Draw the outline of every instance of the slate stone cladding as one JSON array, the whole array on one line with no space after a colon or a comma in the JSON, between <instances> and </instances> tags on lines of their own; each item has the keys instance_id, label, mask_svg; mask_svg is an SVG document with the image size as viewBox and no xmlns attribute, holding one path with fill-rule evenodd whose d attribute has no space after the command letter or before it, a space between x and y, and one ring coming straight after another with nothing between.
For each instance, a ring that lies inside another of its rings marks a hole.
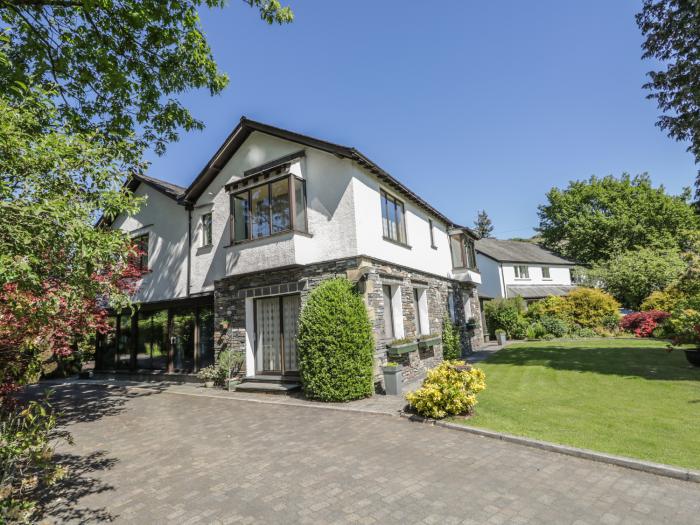
<instances>
[{"instance_id":1,"label":"slate stone cladding","mask_svg":"<svg viewBox=\"0 0 700 525\"><path fill-rule=\"evenodd\" d=\"M246 298L251 298L289 293L300 293L302 309L310 293L321 281L335 277L345 277L356 283L359 290L363 295L375 336L375 382L382 383L381 366L387 363L387 341L384 336L384 303L381 284L400 285L405 337L417 337L417 322L413 299L413 288L418 287L426 290L428 308L429 332L439 334L442 330L442 321L448 314L448 292L454 292L455 321L463 327L465 320L464 302L469 298L472 316L480 320L479 302L476 287L365 257L352 257L299 267L275 270L240 276L227 277L215 283L214 305L215 313L215 346L217 353L224 349L245 352L246 336ZM391 358L404 364L404 381L418 376L442 361L442 345L438 344L430 349L412 352L398 359ZM463 354L468 355L483 339L480 326L470 335L466 330L462 330Z\"/></svg>"}]
</instances>

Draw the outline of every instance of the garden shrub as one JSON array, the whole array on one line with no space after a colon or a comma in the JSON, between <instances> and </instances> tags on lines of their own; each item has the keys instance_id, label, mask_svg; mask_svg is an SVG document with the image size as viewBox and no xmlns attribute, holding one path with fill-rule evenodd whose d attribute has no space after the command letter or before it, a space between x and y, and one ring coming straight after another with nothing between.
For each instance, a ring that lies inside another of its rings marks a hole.
<instances>
[{"instance_id":1,"label":"garden shrub","mask_svg":"<svg viewBox=\"0 0 700 525\"><path fill-rule=\"evenodd\" d=\"M458 359L461 355L461 340L459 328L447 315L443 320L442 342L444 359L448 360L453 359Z\"/></svg>"},{"instance_id":2,"label":"garden shrub","mask_svg":"<svg viewBox=\"0 0 700 525\"><path fill-rule=\"evenodd\" d=\"M535 322L528 326L526 330L526 335L527 339L539 339L543 337L547 332L543 324L539 322Z\"/></svg>"},{"instance_id":3,"label":"garden shrub","mask_svg":"<svg viewBox=\"0 0 700 525\"><path fill-rule=\"evenodd\" d=\"M610 319L614 316L618 316L620 305L611 295L599 289L582 287L572 290L566 297L566 301L571 304L572 312L573 317L576 323L583 327L592 328L596 326L604 326L605 321Z\"/></svg>"},{"instance_id":4,"label":"garden shrub","mask_svg":"<svg viewBox=\"0 0 700 525\"><path fill-rule=\"evenodd\" d=\"M374 342L372 330L364 302L347 279L338 278L324 281L310 293L299 319L298 346L299 372L305 395L310 398L325 401L346 401L371 396L373 392L373 358Z\"/></svg>"},{"instance_id":5,"label":"garden shrub","mask_svg":"<svg viewBox=\"0 0 700 525\"><path fill-rule=\"evenodd\" d=\"M587 338L598 337L598 335L595 330L589 327L580 327L575 331L574 336L580 338Z\"/></svg>"},{"instance_id":6,"label":"garden shrub","mask_svg":"<svg viewBox=\"0 0 700 525\"><path fill-rule=\"evenodd\" d=\"M496 329L504 329L510 339L521 339L525 336L525 332L528 323L524 319L523 314L526 308L524 300L520 297L506 299L496 299L486 302L484 306L484 312L490 336L495 336Z\"/></svg>"},{"instance_id":7,"label":"garden shrub","mask_svg":"<svg viewBox=\"0 0 700 525\"><path fill-rule=\"evenodd\" d=\"M700 296L686 301L675 309L666 321L664 325L665 332L670 336L674 345L682 344L686 343L691 344L700 344Z\"/></svg>"},{"instance_id":8,"label":"garden shrub","mask_svg":"<svg viewBox=\"0 0 700 525\"><path fill-rule=\"evenodd\" d=\"M545 329L546 333L558 338L565 337L568 333L570 329L569 324L565 320L549 315L545 315L540 318L540 322Z\"/></svg>"},{"instance_id":9,"label":"garden shrub","mask_svg":"<svg viewBox=\"0 0 700 525\"><path fill-rule=\"evenodd\" d=\"M545 298L538 301L534 302L529 305L527 314L530 319L537 320L541 320L545 317L559 319L570 325L573 321L573 307L566 297L549 295Z\"/></svg>"},{"instance_id":10,"label":"garden shrub","mask_svg":"<svg viewBox=\"0 0 700 525\"><path fill-rule=\"evenodd\" d=\"M652 310L668 312L672 312L675 308L684 298L682 293L673 287L669 287L661 291L654 291L642 302L640 307L642 311L650 311Z\"/></svg>"},{"instance_id":11,"label":"garden shrub","mask_svg":"<svg viewBox=\"0 0 700 525\"><path fill-rule=\"evenodd\" d=\"M486 387L485 380L485 375L482 370L465 365L465 361L445 361L428 372L421 388L406 395L407 402L422 416L438 419L451 415L467 414L472 412L477 402L476 395Z\"/></svg>"},{"instance_id":12,"label":"garden shrub","mask_svg":"<svg viewBox=\"0 0 700 525\"><path fill-rule=\"evenodd\" d=\"M633 333L638 337L651 337L655 329L667 319L671 316L668 312L652 310L643 312L634 312L623 317L619 324L622 330Z\"/></svg>"}]
</instances>

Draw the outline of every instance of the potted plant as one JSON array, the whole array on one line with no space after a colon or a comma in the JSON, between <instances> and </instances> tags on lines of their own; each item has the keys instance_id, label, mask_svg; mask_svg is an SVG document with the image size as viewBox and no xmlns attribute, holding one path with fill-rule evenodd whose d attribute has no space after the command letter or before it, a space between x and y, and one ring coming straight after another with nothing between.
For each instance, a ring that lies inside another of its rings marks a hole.
<instances>
[{"instance_id":1,"label":"potted plant","mask_svg":"<svg viewBox=\"0 0 700 525\"><path fill-rule=\"evenodd\" d=\"M216 365L211 365L200 369L197 375L199 379L203 381L206 388L214 388L215 382L219 375L219 371Z\"/></svg>"},{"instance_id":2,"label":"potted plant","mask_svg":"<svg viewBox=\"0 0 700 525\"><path fill-rule=\"evenodd\" d=\"M470 317L465 324L465 326L466 330L471 331L476 330L479 326L479 324L475 317Z\"/></svg>"},{"instance_id":3,"label":"potted plant","mask_svg":"<svg viewBox=\"0 0 700 525\"><path fill-rule=\"evenodd\" d=\"M691 308L687 308L677 309L667 320L663 326L665 331L671 338L671 343L669 350L682 345L693 345L689 348L683 348L687 360L692 366L700 367L700 309Z\"/></svg>"},{"instance_id":4,"label":"potted plant","mask_svg":"<svg viewBox=\"0 0 700 525\"><path fill-rule=\"evenodd\" d=\"M418 341L418 347L423 350L441 343L441 334L425 334L419 336Z\"/></svg>"},{"instance_id":5,"label":"potted plant","mask_svg":"<svg viewBox=\"0 0 700 525\"><path fill-rule=\"evenodd\" d=\"M402 366L394 362L388 362L382 368L384 379L385 391L387 395L401 395L402 391Z\"/></svg>"},{"instance_id":6,"label":"potted plant","mask_svg":"<svg viewBox=\"0 0 700 525\"><path fill-rule=\"evenodd\" d=\"M406 337L407 338L396 339L387 344L387 353L393 355L400 355L408 353L414 351L418 348L418 342L416 338L412 338Z\"/></svg>"},{"instance_id":7,"label":"potted plant","mask_svg":"<svg viewBox=\"0 0 700 525\"><path fill-rule=\"evenodd\" d=\"M505 330L501 329L497 329L495 332L496 337L498 345L502 346L505 345L507 339L506 338L506 334Z\"/></svg>"},{"instance_id":8,"label":"potted plant","mask_svg":"<svg viewBox=\"0 0 700 525\"><path fill-rule=\"evenodd\" d=\"M217 380L230 391L239 383L238 379L231 378L240 371L245 359L243 352L233 352L229 350L224 350L218 354L217 365L218 373Z\"/></svg>"}]
</instances>

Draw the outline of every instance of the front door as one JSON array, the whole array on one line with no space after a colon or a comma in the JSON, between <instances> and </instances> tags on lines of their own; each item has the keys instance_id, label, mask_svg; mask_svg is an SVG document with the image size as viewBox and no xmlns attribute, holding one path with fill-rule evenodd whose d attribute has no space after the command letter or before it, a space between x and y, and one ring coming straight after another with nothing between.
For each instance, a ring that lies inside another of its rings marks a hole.
<instances>
[{"instance_id":1,"label":"front door","mask_svg":"<svg viewBox=\"0 0 700 525\"><path fill-rule=\"evenodd\" d=\"M256 371L260 373L277 374L295 373L298 369L297 360L296 342L298 319L300 307L300 295L287 295L267 298L256 299L255 306L256 341Z\"/></svg>"}]
</instances>

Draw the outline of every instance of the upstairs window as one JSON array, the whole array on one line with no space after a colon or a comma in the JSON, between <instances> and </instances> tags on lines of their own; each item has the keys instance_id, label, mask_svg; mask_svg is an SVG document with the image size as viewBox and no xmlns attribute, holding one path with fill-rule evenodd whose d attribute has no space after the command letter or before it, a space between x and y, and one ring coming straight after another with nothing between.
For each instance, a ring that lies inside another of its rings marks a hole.
<instances>
[{"instance_id":1,"label":"upstairs window","mask_svg":"<svg viewBox=\"0 0 700 525\"><path fill-rule=\"evenodd\" d=\"M201 220L202 226L202 246L210 246L212 243L212 213L207 213L202 216Z\"/></svg>"},{"instance_id":2,"label":"upstairs window","mask_svg":"<svg viewBox=\"0 0 700 525\"><path fill-rule=\"evenodd\" d=\"M548 280L551 279L550 272L550 268L548 267L542 267L541 269L542 273L542 277L544 280Z\"/></svg>"},{"instance_id":3,"label":"upstairs window","mask_svg":"<svg viewBox=\"0 0 700 525\"><path fill-rule=\"evenodd\" d=\"M450 235L450 247L451 251L453 268L458 269L476 269L476 255L473 240L467 236L462 234Z\"/></svg>"},{"instance_id":4,"label":"upstairs window","mask_svg":"<svg viewBox=\"0 0 700 525\"><path fill-rule=\"evenodd\" d=\"M382 190L381 193L381 202L383 226L383 235L385 239L403 244L407 244L406 238L405 217L405 212L403 203Z\"/></svg>"},{"instance_id":5,"label":"upstairs window","mask_svg":"<svg viewBox=\"0 0 700 525\"><path fill-rule=\"evenodd\" d=\"M266 237L276 234L291 231L307 232L307 221L305 181L294 176L289 176L268 182L231 195L231 229L233 242L239 242Z\"/></svg>"},{"instance_id":6,"label":"upstairs window","mask_svg":"<svg viewBox=\"0 0 700 525\"><path fill-rule=\"evenodd\" d=\"M515 274L515 278L518 279L529 279L529 270L528 266L520 265L514 267Z\"/></svg>"},{"instance_id":7,"label":"upstairs window","mask_svg":"<svg viewBox=\"0 0 700 525\"><path fill-rule=\"evenodd\" d=\"M143 234L133 238L132 241L135 247L137 254L132 258L132 262L140 271L148 271L149 256L148 252L149 242L149 234Z\"/></svg>"},{"instance_id":8,"label":"upstairs window","mask_svg":"<svg viewBox=\"0 0 700 525\"><path fill-rule=\"evenodd\" d=\"M430 218L428 221L429 227L430 240L431 248L432 248L436 249L437 247L435 243L434 232L434 227L433 222Z\"/></svg>"}]
</instances>

